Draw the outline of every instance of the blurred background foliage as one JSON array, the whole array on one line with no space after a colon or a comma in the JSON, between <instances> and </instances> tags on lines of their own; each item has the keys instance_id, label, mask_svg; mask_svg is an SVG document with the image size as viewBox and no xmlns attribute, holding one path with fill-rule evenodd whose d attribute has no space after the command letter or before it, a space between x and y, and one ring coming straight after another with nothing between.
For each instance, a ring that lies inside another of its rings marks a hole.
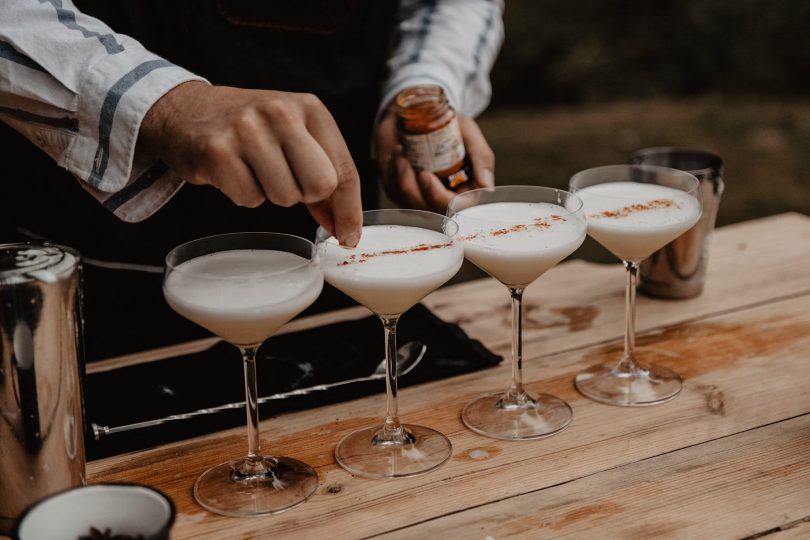
<instances>
[{"instance_id":1,"label":"blurred background foliage","mask_svg":"<svg viewBox=\"0 0 810 540\"><path fill-rule=\"evenodd\" d=\"M807 33L810 22L810 2L799 0L506 0L506 41L493 74L493 106L525 104L575 104L656 97L662 95L685 97L711 93L738 96L803 97L810 83L810 40Z\"/></svg>"},{"instance_id":2,"label":"blurred background foliage","mask_svg":"<svg viewBox=\"0 0 810 540\"><path fill-rule=\"evenodd\" d=\"M711 150L724 157L726 190L720 206L718 226L787 211L810 212L810 2L750 0L506 0L506 39L492 74L493 96L490 107L478 120L497 157L497 184L536 184L565 188L572 174L587 167L626 162L631 151L648 146L681 146ZM602 263L616 260L590 240L574 255ZM460 279L480 276L467 268Z\"/></svg>"}]
</instances>

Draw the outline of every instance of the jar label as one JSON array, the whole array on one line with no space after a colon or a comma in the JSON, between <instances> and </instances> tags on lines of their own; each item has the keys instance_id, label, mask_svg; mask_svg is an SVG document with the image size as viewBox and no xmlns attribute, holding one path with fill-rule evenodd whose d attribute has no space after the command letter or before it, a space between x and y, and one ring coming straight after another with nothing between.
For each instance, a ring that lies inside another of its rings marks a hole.
<instances>
[{"instance_id":1,"label":"jar label","mask_svg":"<svg viewBox=\"0 0 810 540\"><path fill-rule=\"evenodd\" d=\"M446 126L427 134L411 134L399 133L404 148L404 152L409 161L416 171L425 170L436 172L445 170L462 161L466 154L457 119L453 118Z\"/></svg>"}]
</instances>

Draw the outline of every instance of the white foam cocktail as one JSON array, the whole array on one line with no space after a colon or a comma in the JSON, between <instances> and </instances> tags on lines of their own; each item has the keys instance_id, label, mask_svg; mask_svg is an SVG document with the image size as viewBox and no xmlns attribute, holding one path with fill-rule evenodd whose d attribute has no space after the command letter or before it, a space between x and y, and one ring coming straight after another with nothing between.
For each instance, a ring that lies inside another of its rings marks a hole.
<instances>
[{"instance_id":1,"label":"white foam cocktail","mask_svg":"<svg viewBox=\"0 0 810 540\"><path fill-rule=\"evenodd\" d=\"M568 218L569 210L557 204L541 202L495 202L462 209L452 216L459 225L459 235L464 244L465 255L467 259L499 281L509 286L527 286L574 251L582 244L585 234L584 220Z\"/></svg>"},{"instance_id":2,"label":"white foam cocktail","mask_svg":"<svg viewBox=\"0 0 810 540\"><path fill-rule=\"evenodd\" d=\"M271 250L247 250L243 249L211 253L183 262L169 275L164 284L164 295L171 307L180 314L235 345L251 345L260 343L272 335L284 324L315 301L322 289L323 277L319 268L308 264L306 259L293 253Z\"/></svg>"},{"instance_id":3,"label":"white foam cocktail","mask_svg":"<svg viewBox=\"0 0 810 540\"><path fill-rule=\"evenodd\" d=\"M613 165L585 170L573 176L569 188L582 199L588 221L588 232L597 241L622 260L627 270L625 345L623 357L616 363L595 366L576 376L576 385L580 392L597 401L614 405L633 406L651 405L664 402L676 397L682 387L682 381L676 373L664 367L653 365L640 365L635 359L635 296L640 262L691 228L698 222L702 210L698 180L689 173L668 168L645 165Z\"/></svg>"},{"instance_id":4,"label":"white foam cocktail","mask_svg":"<svg viewBox=\"0 0 810 540\"><path fill-rule=\"evenodd\" d=\"M351 473L374 478L406 477L424 473L437 468L449 458L452 452L450 441L438 431L422 426L399 423L397 406L396 325L400 315L453 276L462 265L463 249L456 239L457 225L452 220L430 212L391 209L364 212L362 235L357 246L351 249L342 247L322 228L318 231L316 241L320 251L326 281L359 302L380 317L384 327L387 387L387 417L382 425L358 430L345 436L336 447L335 454L337 462Z\"/></svg>"},{"instance_id":5,"label":"white foam cocktail","mask_svg":"<svg viewBox=\"0 0 810 540\"><path fill-rule=\"evenodd\" d=\"M445 233L419 227L396 225L370 225L364 227L359 244L352 251L339 247L335 238L328 238L322 246L322 257L326 281L380 316L389 317L400 315L453 276L459 269L462 257L462 247L449 239Z\"/></svg>"},{"instance_id":6,"label":"white foam cocktail","mask_svg":"<svg viewBox=\"0 0 810 540\"><path fill-rule=\"evenodd\" d=\"M194 498L209 511L229 516L247 516L277 513L298 506L314 493L318 484L317 474L310 466L287 456L262 456L258 427L256 353L260 344L317 298L323 286L323 276L314 244L302 238L283 234L255 232L218 235L191 241L176 248L167 255L163 289L166 300L176 312L216 334L240 349L243 359L248 427L248 453L246 458L230 460L209 469L199 477L194 486Z\"/></svg>"},{"instance_id":7,"label":"white foam cocktail","mask_svg":"<svg viewBox=\"0 0 810 540\"><path fill-rule=\"evenodd\" d=\"M586 236L586 223L581 209L582 203L577 197L561 190L534 186L500 186L493 188L474 190L455 196L448 208L448 213L459 225L459 237L463 243L466 258L508 287L512 300L513 333L512 384L507 391L484 395L467 404L462 413L463 422L475 432L495 438L515 440L540 438L559 432L571 422L572 410L564 401L548 394L533 395L526 392L522 382L522 296L525 289L545 272L577 249Z\"/></svg>"},{"instance_id":8,"label":"white foam cocktail","mask_svg":"<svg viewBox=\"0 0 810 540\"><path fill-rule=\"evenodd\" d=\"M591 236L622 260L641 261L694 226L701 215L701 205L694 196L680 190L661 185L619 181L593 185L576 191L585 205L588 222L588 231Z\"/></svg>"}]
</instances>

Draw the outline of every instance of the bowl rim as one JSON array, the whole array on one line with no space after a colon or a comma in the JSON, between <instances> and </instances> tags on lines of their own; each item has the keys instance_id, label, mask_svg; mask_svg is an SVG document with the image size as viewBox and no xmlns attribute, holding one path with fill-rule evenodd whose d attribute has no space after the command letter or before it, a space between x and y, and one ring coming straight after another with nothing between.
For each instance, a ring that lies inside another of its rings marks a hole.
<instances>
[{"instance_id":1,"label":"bowl rim","mask_svg":"<svg viewBox=\"0 0 810 540\"><path fill-rule=\"evenodd\" d=\"M120 487L134 487L147 490L155 493L168 504L169 510L168 518L158 531L146 538L148 540L155 538L169 537L168 534L174 523L176 518L176 507L172 499L162 491L154 487L143 484L128 482L102 482L104 483L85 484L78 486L70 487L53 493L35 501L27 507L15 519L10 534L11 540L22 540L19 535L19 530L26 517L39 506L49 500L65 495L70 492L82 490L89 488Z\"/></svg>"}]
</instances>

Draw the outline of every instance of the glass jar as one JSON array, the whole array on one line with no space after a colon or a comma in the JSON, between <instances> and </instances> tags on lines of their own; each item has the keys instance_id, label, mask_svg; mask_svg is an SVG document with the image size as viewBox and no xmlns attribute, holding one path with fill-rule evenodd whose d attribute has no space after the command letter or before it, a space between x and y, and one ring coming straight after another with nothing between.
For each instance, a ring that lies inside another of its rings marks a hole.
<instances>
[{"instance_id":1,"label":"glass jar","mask_svg":"<svg viewBox=\"0 0 810 540\"><path fill-rule=\"evenodd\" d=\"M398 94L396 98L397 126L398 136L405 155L417 173L423 170L434 172L448 189L455 189L469 182L472 177L471 168L463 142L455 110L450 105L442 87L435 85L422 85L407 88Z\"/></svg>"}]
</instances>

